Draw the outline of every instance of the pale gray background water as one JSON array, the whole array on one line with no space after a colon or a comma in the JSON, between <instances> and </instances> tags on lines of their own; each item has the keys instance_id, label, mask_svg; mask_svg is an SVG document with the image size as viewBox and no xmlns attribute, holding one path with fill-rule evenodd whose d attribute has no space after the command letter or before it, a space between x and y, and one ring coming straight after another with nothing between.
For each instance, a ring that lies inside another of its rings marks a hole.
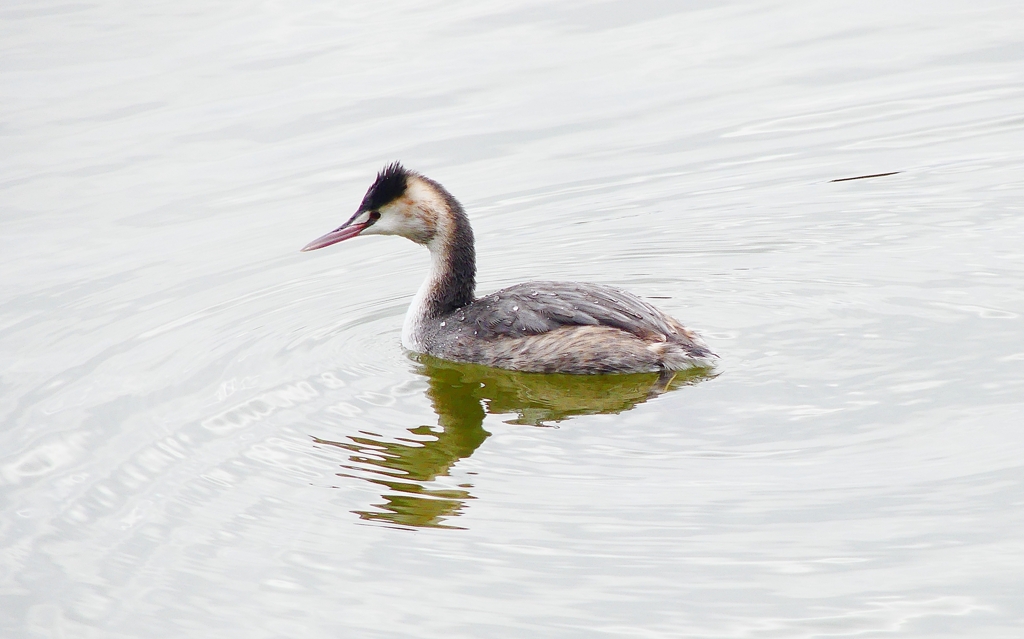
<instances>
[{"instance_id":1,"label":"pale gray background water","mask_svg":"<svg viewBox=\"0 0 1024 639\"><path fill-rule=\"evenodd\" d=\"M404 3L248 2L47 3L36 0L0 8L0 637L36 637L1020 637L1024 632L1024 14L1019 2L408 2ZM365 238L306 255L297 248L347 219L378 167L394 158L441 181L465 203L477 230L482 292L531 278L588 280L629 287L701 330L722 357L721 375L615 414L580 416L538 427L495 402L480 428L475 399L447 417L428 393L430 380L398 344L402 314L428 263L422 249L395 238ZM387 454L401 462L436 453L440 469L396 483L380 474ZM891 171L899 175L837 184L830 179ZM470 445L449 447L444 433L463 433ZM444 516L410 518L435 503Z\"/></svg>"}]
</instances>

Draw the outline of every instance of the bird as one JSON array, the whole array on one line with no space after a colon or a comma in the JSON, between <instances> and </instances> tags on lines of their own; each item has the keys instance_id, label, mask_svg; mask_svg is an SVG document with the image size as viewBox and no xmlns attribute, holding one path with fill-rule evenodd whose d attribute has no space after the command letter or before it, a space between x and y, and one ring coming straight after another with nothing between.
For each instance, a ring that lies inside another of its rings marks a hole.
<instances>
[{"instance_id":1,"label":"bird","mask_svg":"<svg viewBox=\"0 0 1024 639\"><path fill-rule=\"evenodd\" d=\"M393 235L404 237L428 248L431 258L429 274L412 300L403 323L401 342L407 350L454 362L466 362L510 370L537 373L599 374L657 372L662 374L694 368L711 368L718 359L701 337L664 312L629 292L607 285L578 282L533 281L517 284L478 298L475 293L476 269L474 237L468 216L459 201L439 183L394 161L381 169L352 216L344 224L307 244L301 252L320 249L358 236Z\"/></svg>"}]
</instances>

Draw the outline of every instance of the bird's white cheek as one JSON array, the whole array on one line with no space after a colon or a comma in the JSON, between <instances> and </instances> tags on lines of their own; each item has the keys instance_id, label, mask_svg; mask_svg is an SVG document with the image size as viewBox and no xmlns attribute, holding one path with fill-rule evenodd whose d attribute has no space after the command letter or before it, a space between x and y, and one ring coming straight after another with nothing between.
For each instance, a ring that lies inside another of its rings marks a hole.
<instances>
[{"instance_id":1,"label":"bird's white cheek","mask_svg":"<svg viewBox=\"0 0 1024 639\"><path fill-rule=\"evenodd\" d=\"M371 226L364 230L360 235L398 235L402 234L401 225L397 223L394 216L384 216Z\"/></svg>"},{"instance_id":2,"label":"bird's white cheek","mask_svg":"<svg viewBox=\"0 0 1024 639\"><path fill-rule=\"evenodd\" d=\"M366 229L362 235L394 235L403 236L416 242L425 243L430 235L426 222L418 218L397 213L388 214L383 213L381 218L374 224Z\"/></svg>"}]
</instances>

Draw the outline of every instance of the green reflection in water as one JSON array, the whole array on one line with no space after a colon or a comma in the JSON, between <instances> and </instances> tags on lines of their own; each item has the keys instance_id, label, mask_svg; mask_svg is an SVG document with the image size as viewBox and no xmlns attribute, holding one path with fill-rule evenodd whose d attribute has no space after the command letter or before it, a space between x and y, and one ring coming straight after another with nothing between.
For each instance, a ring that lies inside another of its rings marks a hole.
<instances>
[{"instance_id":1,"label":"green reflection in water","mask_svg":"<svg viewBox=\"0 0 1024 639\"><path fill-rule=\"evenodd\" d=\"M364 520L376 521L405 528L460 528L444 522L461 514L467 500L473 499L465 483L456 488L432 488L425 485L447 474L456 462L472 454L490 434L482 426L486 414L516 414L508 423L540 426L584 414L617 413L628 410L654 396L713 377L713 371L696 369L675 374L581 375L521 373L471 364L455 363L419 355L419 372L428 378L428 395L438 416L438 427L420 426L409 429L411 437L388 441L367 432L337 442L314 438L317 444L337 447L348 451L351 464L342 465L348 471L340 475L361 478L389 489L382 496L384 503L374 505L376 511L354 511Z\"/></svg>"}]
</instances>

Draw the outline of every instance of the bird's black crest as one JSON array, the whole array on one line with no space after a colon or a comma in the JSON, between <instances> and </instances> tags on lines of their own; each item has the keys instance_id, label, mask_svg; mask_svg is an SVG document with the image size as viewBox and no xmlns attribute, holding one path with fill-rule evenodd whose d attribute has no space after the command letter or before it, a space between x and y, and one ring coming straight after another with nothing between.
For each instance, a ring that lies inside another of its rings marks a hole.
<instances>
[{"instance_id":1,"label":"bird's black crest","mask_svg":"<svg viewBox=\"0 0 1024 639\"><path fill-rule=\"evenodd\" d=\"M367 191L359 207L360 211L376 210L400 197L405 192L408 178L411 174L397 161L384 167L378 174L374 182Z\"/></svg>"}]
</instances>

